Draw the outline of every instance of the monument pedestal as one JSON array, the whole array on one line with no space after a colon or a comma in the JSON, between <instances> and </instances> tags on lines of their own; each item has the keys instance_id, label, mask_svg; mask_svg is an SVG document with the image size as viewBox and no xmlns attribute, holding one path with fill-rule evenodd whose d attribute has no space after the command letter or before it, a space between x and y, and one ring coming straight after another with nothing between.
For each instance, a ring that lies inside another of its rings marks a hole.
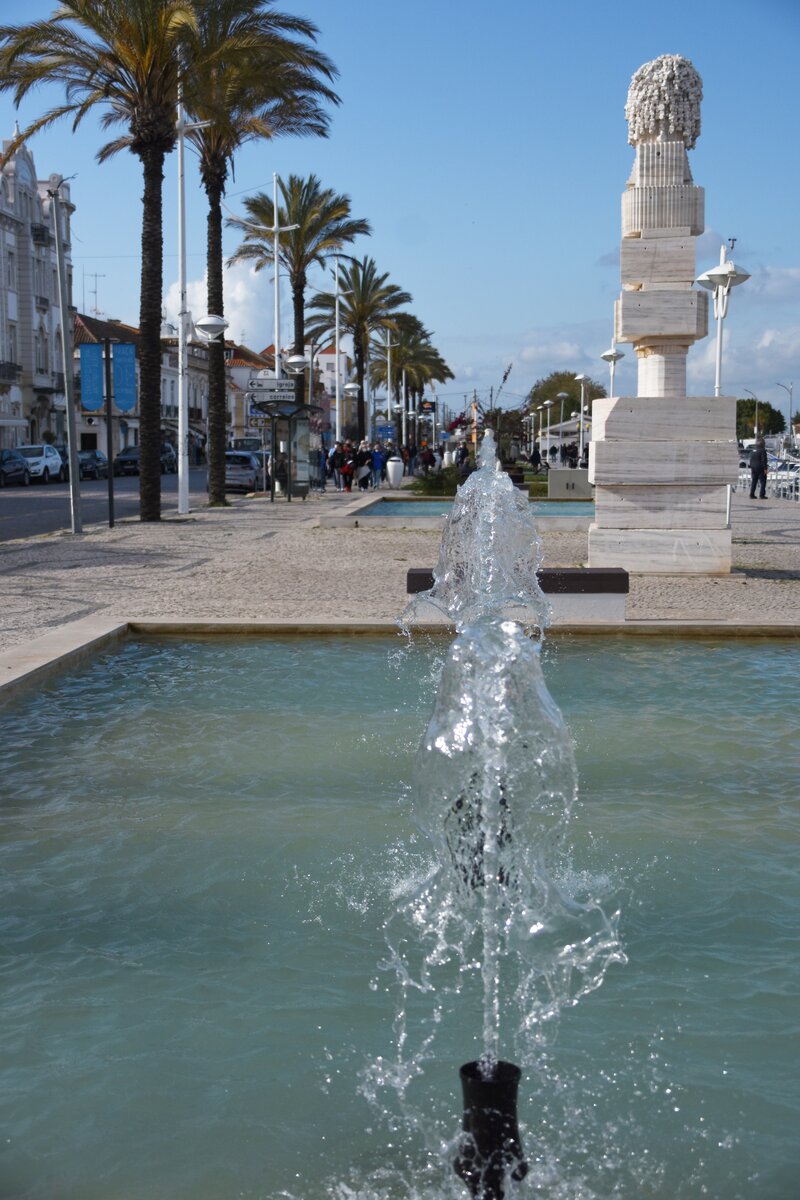
<instances>
[{"instance_id":1,"label":"monument pedestal","mask_svg":"<svg viewBox=\"0 0 800 1200\"><path fill-rule=\"evenodd\" d=\"M605 398L594 402L593 438L589 456L589 480L595 484L595 520L589 531L589 566L594 567L620 566L630 572L656 574L723 574L731 570L731 532L727 525L727 486L736 482L738 471L734 397L662 397Z\"/></svg>"}]
</instances>

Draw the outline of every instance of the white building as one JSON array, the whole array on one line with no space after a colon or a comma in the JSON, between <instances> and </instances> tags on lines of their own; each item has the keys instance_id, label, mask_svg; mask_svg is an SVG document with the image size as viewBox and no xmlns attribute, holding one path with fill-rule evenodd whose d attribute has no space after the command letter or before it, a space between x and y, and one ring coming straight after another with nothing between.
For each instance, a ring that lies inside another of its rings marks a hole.
<instances>
[{"instance_id":1,"label":"white building","mask_svg":"<svg viewBox=\"0 0 800 1200\"><path fill-rule=\"evenodd\" d=\"M44 181L37 180L34 159L24 144L5 165L0 176L0 448L40 441L47 432L57 441L64 441L66 412L53 212L48 190L53 190L62 177L55 175ZM69 183L61 183L62 232L68 295L71 304L72 274L70 251L70 220L74 207L70 201ZM71 329L71 311L67 321Z\"/></svg>"}]
</instances>

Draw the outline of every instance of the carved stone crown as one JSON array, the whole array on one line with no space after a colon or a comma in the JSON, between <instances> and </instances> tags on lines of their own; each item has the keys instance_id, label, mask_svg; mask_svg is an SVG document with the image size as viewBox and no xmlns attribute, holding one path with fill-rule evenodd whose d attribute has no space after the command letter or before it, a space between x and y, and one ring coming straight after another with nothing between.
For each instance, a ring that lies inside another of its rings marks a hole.
<instances>
[{"instance_id":1,"label":"carved stone crown","mask_svg":"<svg viewBox=\"0 0 800 1200\"><path fill-rule=\"evenodd\" d=\"M700 133L700 105L702 98L702 79L692 63L680 55L663 55L640 67L632 77L626 102L625 115L629 125L628 142L635 146L648 141L682 139L687 148L693 148Z\"/></svg>"}]
</instances>

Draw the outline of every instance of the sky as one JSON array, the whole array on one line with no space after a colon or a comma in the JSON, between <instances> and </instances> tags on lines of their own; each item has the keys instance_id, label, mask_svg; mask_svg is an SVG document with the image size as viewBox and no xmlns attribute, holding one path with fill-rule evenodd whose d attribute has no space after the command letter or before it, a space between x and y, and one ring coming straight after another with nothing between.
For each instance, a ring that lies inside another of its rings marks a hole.
<instances>
[{"instance_id":1,"label":"sky","mask_svg":"<svg viewBox=\"0 0 800 1200\"><path fill-rule=\"evenodd\" d=\"M494 5L468 0L278 0L276 7L311 19L319 28L318 46L336 63L341 105L333 111L330 137L251 143L237 156L225 203L231 215L241 215L243 197L272 189L272 174L316 174L324 185L351 196L353 216L368 218L374 234L353 244L353 254L374 256L379 270L414 297L409 308L424 324L456 377L437 391L457 411L475 390L484 404L511 365L499 404L517 407L537 380L556 370L584 372L608 387L608 368L599 356L610 344L619 277L620 198L633 163L623 111L630 77L644 62L669 52L691 59L703 79L702 131L690 160L694 179L706 192L706 232L698 241L697 272L717 263L720 244L735 236L734 258L752 277L733 292L724 326L722 393L743 396L747 389L787 414L789 397L776 383L800 383L800 156L797 152L799 5L796 0L675 0L659 6L624 0L495 0ZM30 144L40 179L56 172L72 177L74 300L80 309L138 324L141 175L139 161L127 152L100 166L94 156L107 137L90 116L73 135L68 121L35 136ZM274 340L271 274L240 265L226 270L228 335L259 350ZM204 314L205 203L192 153L187 152L187 246L190 307L196 317ZM177 174L174 154L164 170L165 308L173 320L177 311ZM696 396L713 393L715 333L690 351L687 390ZM17 114L10 96L0 95L0 130L5 138L60 97L49 89L32 94ZM55 0L0 1L2 22L47 18ZM623 344L615 391L622 395L636 392L635 355ZM281 341L290 342L292 325L288 289L284 284L281 307ZM225 255L238 247L239 234L225 230ZM329 291L330 277L319 271L309 282Z\"/></svg>"}]
</instances>

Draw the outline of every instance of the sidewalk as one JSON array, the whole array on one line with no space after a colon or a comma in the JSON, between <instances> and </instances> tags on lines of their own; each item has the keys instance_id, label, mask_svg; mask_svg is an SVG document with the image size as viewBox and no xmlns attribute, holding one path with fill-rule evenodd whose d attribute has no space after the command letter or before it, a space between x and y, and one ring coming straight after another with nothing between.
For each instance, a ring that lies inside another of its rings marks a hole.
<instances>
[{"instance_id":1,"label":"sidewalk","mask_svg":"<svg viewBox=\"0 0 800 1200\"><path fill-rule=\"evenodd\" d=\"M123 521L112 530L103 525L92 526L79 538L63 533L2 544L0 553L0 651L26 643L69 622L92 616L110 620L171 619L305 620L325 624L343 621L392 621L406 604L405 580L408 567L435 565L440 538L439 531L370 529L366 521L357 528L319 528L316 519L353 499L331 491L304 501L269 503L269 499L235 499L229 509L199 510L181 519L168 507L160 524ZM780 500L754 501L736 492L733 507L735 569L729 577L632 577L627 619L639 622L710 621L800 629L800 505ZM545 566L576 566L586 561L586 533L544 533Z\"/></svg>"}]
</instances>

